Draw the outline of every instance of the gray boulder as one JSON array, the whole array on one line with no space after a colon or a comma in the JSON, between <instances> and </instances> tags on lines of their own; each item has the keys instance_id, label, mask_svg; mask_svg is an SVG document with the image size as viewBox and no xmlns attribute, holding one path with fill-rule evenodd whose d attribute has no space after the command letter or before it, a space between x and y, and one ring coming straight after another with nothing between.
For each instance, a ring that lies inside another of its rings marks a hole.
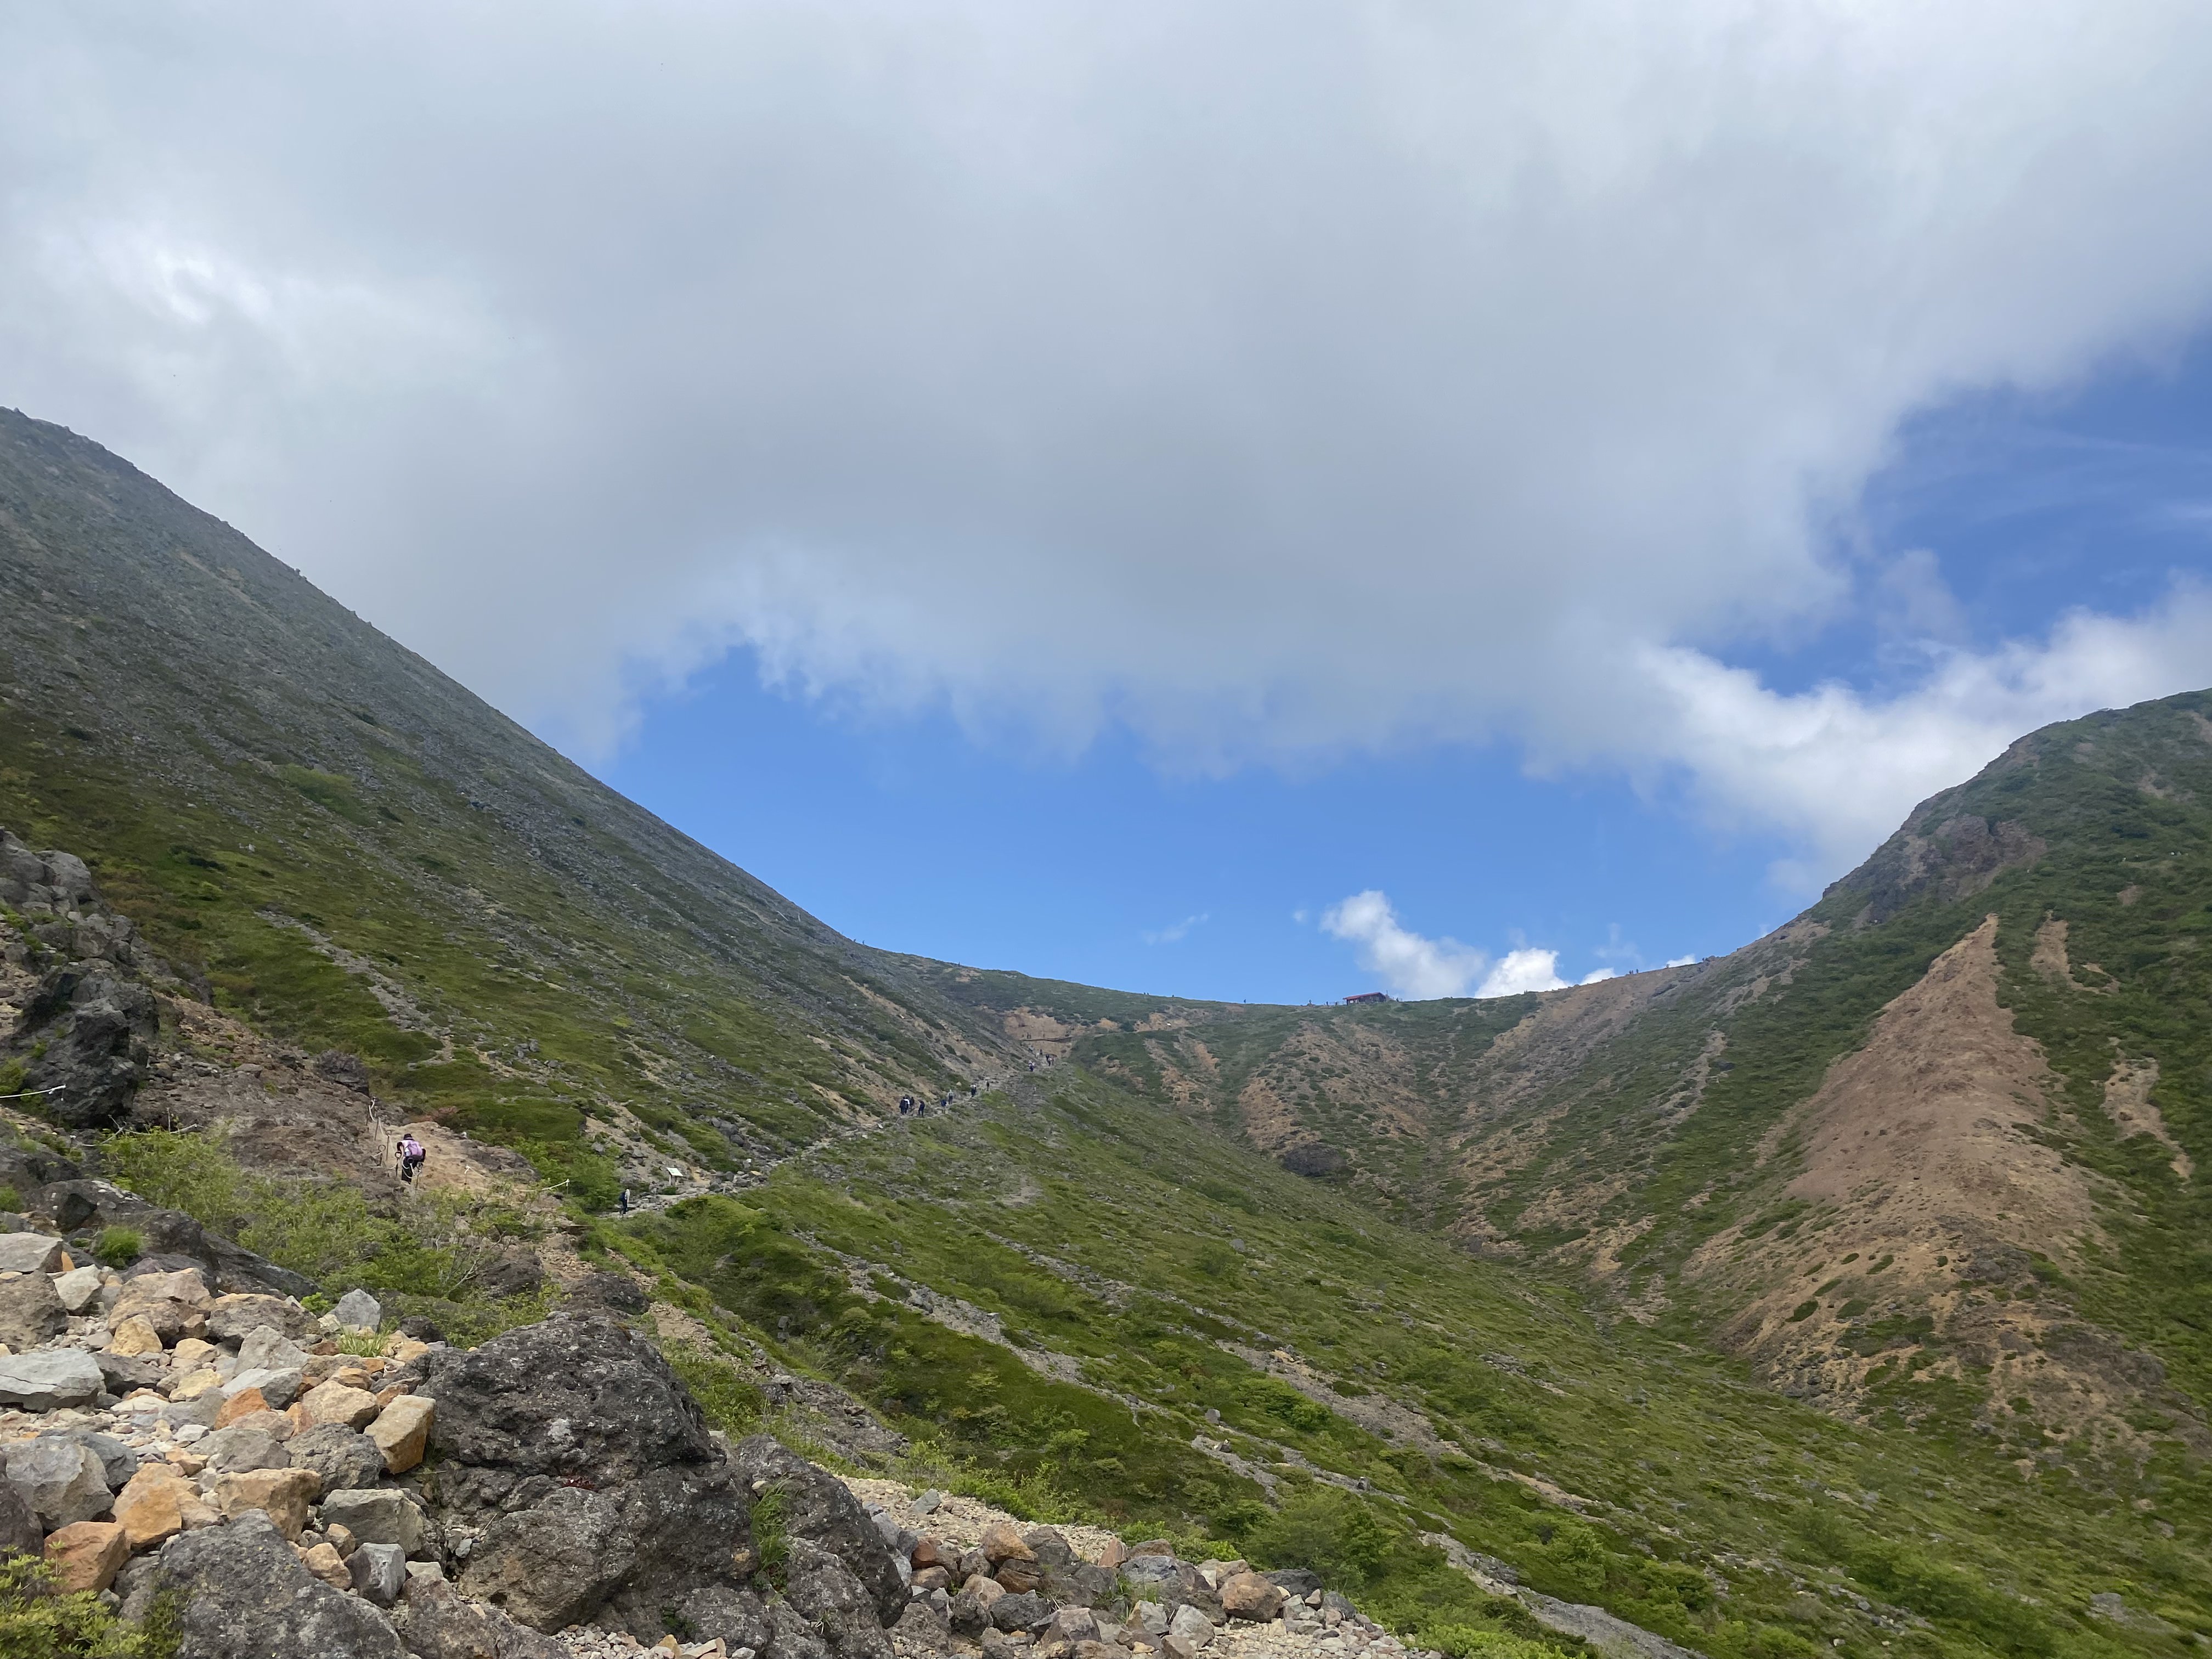
<instances>
[{"instance_id":1,"label":"gray boulder","mask_svg":"<svg viewBox=\"0 0 2212 1659\"><path fill-rule=\"evenodd\" d=\"M0 1357L0 1404L15 1404L36 1413L88 1403L103 1391L104 1379L99 1364L92 1356L76 1349L58 1349Z\"/></svg>"},{"instance_id":2,"label":"gray boulder","mask_svg":"<svg viewBox=\"0 0 2212 1659\"><path fill-rule=\"evenodd\" d=\"M240 1344L260 1328L270 1328L281 1338L296 1340L310 1337L315 1328L315 1319L296 1303L280 1296L251 1292L228 1294L216 1297L210 1308L208 1320L209 1340L226 1345ZM304 1359L288 1362L301 1364Z\"/></svg>"},{"instance_id":3,"label":"gray boulder","mask_svg":"<svg viewBox=\"0 0 2212 1659\"><path fill-rule=\"evenodd\" d=\"M872 1597L839 1555L801 1535L790 1538L785 1596L791 1606L815 1626L836 1659L891 1659L893 1650Z\"/></svg>"},{"instance_id":4,"label":"gray boulder","mask_svg":"<svg viewBox=\"0 0 2212 1659\"><path fill-rule=\"evenodd\" d=\"M1218 1623L1224 1615L1218 1596L1194 1565L1169 1556L1146 1554L1134 1556L1122 1565L1120 1573L1138 1599L1158 1601L1171 1617L1182 1607L1194 1607L1212 1623Z\"/></svg>"},{"instance_id":5,"label":"gray boulder","mask_svg":"<svg viewBox=\"0 0 2212 1659\"><path fill-rule=\"evenodd\" d=\"M566 1659L568 1650L557 1642L516 1623L501 1610L467 1601L450 1583L426 1574L408 1578L393 1621L409 1650L419 1659Z\"/></svg>"},{"instance_id":6,"label":"gray boulder","mask_svg":"<svg viewBox=\"0 0 2212 1659\"><path fill-rule=\"evenodd\" d=\"M155 1388L167 1373L167 1368L160 1359L151 1356L128 1356L101 1352L92 1356L103 1377L108 1391L120 1396L137 1389Z\"/></svg>"},{"instance_id":7,"label":"gray boulder","mask_svg":"<svg viewBox=\"0 0 2212 1659\"><path fill-rule=\"evenodd\" d=\"M62 1239L38 1232L21 1231L0 1234L0 1273L50 1273L58 1271L64 1247Z\"/></svg>"},{"instance_id":8,"label":"gray boulder","mask_svg":"<svg viewBox=\"0 0 2212 1659\"><path fill-rule=\"evenodd\" d=\"M781 1494L784 1528L790 1538L806 1540L839 1558L872 1598L879 1626L895 1624L908 1600L898 1566L881 1530L843 1483L766 1436L757 1434L743 1441L731 1454L732 1467L756 1498L772 1490Z\"/></svg>"},{"instance_id":9,"label":"gray boulder","mask_svg":"<svg viewBox=\"0 0 2212 1659\"><path fill-rule=\"evenodd\" d=\"M181 1618L178 1659L406 1659L402 1644L385 1615L367 1601L314 1578L265 1515L249 1511L224 1526L202 1528L172 1538L156 1557L154 1571L137 1577L124 1608L125 1617L143 1619L162 1592L174 1593Z\"/></svg>"},{"instance_id":10,"label":"gray boulder","mask_svg":"<svg viewBox=\"0 0 2212 1659\"><path fill-rule=\"evenodd\" d=\"M65 1127L73 1129L106 1127L121 1120L141 1080L158 1024L155 1000L148 988L101 962L87 960L70 963L46 973L15 1023L14 1044L29 1048L24 1075L26 1087L58 1091L46 1101L46 1109Z\"/></svg>"},{"instance_id":11,"label":"gray boulder","mask_svg":"<svg viewBox=\"0 0 2212 1659\"><path fill-rule=\"evenodd\" d=\"M477 1534L459 1582L465 1595L499 1601L513 1617L544 1631L599 1616L603 1610L641 1638L662 1630L665 1612L708 1586L741 1587L738 1552L748 1546L750 1495L726 1465L697 1407L656 1349L618 1323L599 1316L562 1316L507 1333L477 1350L433 1350L404 1382L437 1401L424 1488L440 1526Z\"/></svg>"},{"instance_id":12,"label":"gray boulder","mask_svg":"<svg viewBox=\"0 0 2212 1659\"><path fill-rule=\"evenodd\" d=\"M322 1494L375 1486L385 1473L382 1455L370 1437L337 1423L316 1425L295 1434L284 1446L292 1466L312 1469L322 1478Z\"/></svg>"},{"instance_id":13,"label":"gray boulder","mask_svg":"<svg viewBox=\"0 0 2212 1659\"><path fill-rule=\"evenodd\" d=\"M0 1559L14 1553L37 1556L42 1552L43 1531L40 1519L12 1483L4 1478L0 1478Z\"/></svg>"},{"instance_id":14,"label":"gray boulder","mask_svg":"<svg viewBox=\"0 0 2212 1659\"><path fill-rule=\"evenodd\" d=\"M340 1325L349 1329L373 1331L381 1326L382 1308L376 1298L364 1290L355 1287L340 1297L332 1312Z\"/></svg>"},{"instance_id":15,"label":"gray boulder","mask_svg":"<svg viewBox=\"0 0 2212 1659\"><path fill-rule=\"evenodd\" d=\"M395 1604L407 1583L405 1551L397 1544L376 1542L359 1543L348 1561L352 1589L379 1607L388 1608ZM428 1580L442 1585L443 1580Z\"/></svg>"},{"instance_id":16,"label":"gray boulder","mask_svg":"<svg viewBox=\"0 0 2212 1659\"><path fill-rule=\"evenodd\" d=\"M17 1277L0 1280L0 1342L19 1351L32 1348L69 1330L69 1315L55 1289L53 1281L43 1269L21 1273ZM6 1237L38 1237L34 1235L12 1235Z\"/></svg>"},{"instance_id":17,"label":"gray boulder","mask_svg":"<svg viewBox=\"0 0 2212 1659\"><path fill-rule=\"evenodd\" d=\"M478 1536L468 1559L462 1585L468 1595L501 1606L523 1624L549 1632L586 1620L623 1587L637 1564L636 1541L624 1522L622 1502L608 1493L559 1486L526 1510L497 1518Z\"/></svg>"},{"instance_id":18,"label":"gray boulder","mask_svg":"<svg viewBox=\"0 0 2212 1659\"><path fill-rule=\"evenodd\" d=\"M1009 1634L1041 1626L1050 1619L1054 1609L1042 1597L1032 1591L1000 1596L990 1607L990 1623L999 1630Z\"/></svg>"},{"instance_id":19,"label":"gray boulder","mask_svg":"<svg viewBox=\"0 0 2212 1659\"><path fill-rule=\"evenodd\" d=\"M301 1394L304 1373L297 1365L281 1368L261 1367L237 1370L221 1390L227 1398L252 1389L258 1389L270 1409L283 1410Z\"/></svg>"},{"instance_id":20,"label":"gray boulder","mask_svg":"<svg viewBox=\"0 0 2212 1659\"><path fill-rule=\"evenodd\" d=\"M102 1273L98 1267L87 1264L58 1275L53 1279L54 1290L66 1312L73 1316L83 1314L97 1302L102 1285Z\"/></svg>"},{"instance_id":21,"label":"gray boulder","mask_svg":"<svg viewBox=\"0 0 2212 1659\"><path fill-rule=\"evenodd\" d=\"M310 1355L276 1327L264 1323L246 1333L239 1341L238 1366L240 1372L259 1370L301 1370L308 1364ZM214 1334L214 1320L210 1314L210 1335ZM254 1297L255 1302L269 1301L273 1298Z\"/></svg>"},{"instance_id":22,"label":"gray boulder","mask_svg":"<svg viewBox=\"0 0 2212 1659\"><path fill-rule=\"evenodd\" d=\"M1302 1568L1285 1568L1269 1571L1262 1575L1291 1598L1300 1600L1322 1588L1321 1578L1310 1570Z\"/></svg>"},{"instance_id":23,"label":"gray boulder","mask_svg":"<svg viewBox=\"0 0 2212 1659\"><path fill-rule=\"evenodd\" d=\"M49 1530L66 1524L93 1519L110 1510L112 1495L99 1455L71 1437L58 1435L43 1435L0 1449L0 1466L9 1486Z\"/></svg>"},{"instance_id":24,"label":"gray boulder","mask_svg":"<svg viewBox=\"0 0 2212 1659\"><path fill-rule=\"evenodd\" d=\"M404 1556L414 1556L422 1547L426 1529L423 1513L408 1492L394 1488L341 1490L331 1493L322 1502L320 1512L322 1525L343 1524L361 1542L387 1544L398 1547Z\"/></svg>"},{"instance_id":25,"label":"gray boulder","mask_svg":"<svg viewBox=\"0 0 2212 1659\"><path fill-rule=\"evenodd\" d=\"M100 1460L104 1480L111 1492L119 1492L137 1471L141 1459L125 1443L112 1435L91 1429L71 1429L59 1431L63 1436L83 1446Z\"/></svg>"},{"instance_id":26,"label":"gray boulder","mask_svg":"<svg viewBox=\"0 0 2212 1659\"><path fill-rule=\"evenodd\" d=\"M290 1458L283 1442L259 1430L235 1424L206 1435L191 1448L194 1453L205 1460L209 1467L221 1473L238 1473L290 1467Z\"/></svg>"}]
</instances>

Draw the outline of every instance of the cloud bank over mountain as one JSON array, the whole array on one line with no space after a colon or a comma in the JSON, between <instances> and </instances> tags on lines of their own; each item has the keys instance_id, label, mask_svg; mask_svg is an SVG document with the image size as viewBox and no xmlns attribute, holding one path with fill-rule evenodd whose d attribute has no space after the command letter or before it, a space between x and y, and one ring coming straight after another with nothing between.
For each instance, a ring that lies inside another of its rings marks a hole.
<instances>
[{"instance_id":1,"label":"cloud bank over mountain","mask_svg":"<svg viewBox=\"0 0 2212 1659\"><path fill-rule=\"evenodd\" d=\"M863 712L948 708L982 736L1066 752L1124 723L1170 769L1312 764L1438 741L1516 741L1539 769L1620 769L1726 826L1781 832L1799 851L1784 879L1814 885L1859 855L1911 805L2043 720L2212 681L2212 600L2185 585L2136 616L2071 615L1994 649L1935 645L1909 684L1779 690L1747 669L1897 586L1851 556L1853 504L1905 417L1971 387L2055 388L2179 341L2212 300L2212 220L2195 210L2212 131L2212 13L2148 0L1952 5L1531 0L1481 9L1304 4L701 8L544 6L525 33L499 9L396 4L355 14L215 4L185 14L44 0L0 22L0 363L8 397L139 456L443 665L587 756L620 744L642 696L741 648L791 689ZM1906 626L1947 636L1940 580L1894 605ZM1461 958L1413 955L1407 973L1450 976Z\"/></svg>"}]
</instances>

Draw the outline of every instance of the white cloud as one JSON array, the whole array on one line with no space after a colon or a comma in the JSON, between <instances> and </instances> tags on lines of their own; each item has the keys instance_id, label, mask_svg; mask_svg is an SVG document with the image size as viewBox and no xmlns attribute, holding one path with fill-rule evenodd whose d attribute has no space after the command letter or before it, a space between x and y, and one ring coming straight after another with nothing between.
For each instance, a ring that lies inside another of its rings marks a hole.
<instances>
[{"instance_id":1,"label":"white cloud","mask_svg":"<svg viewBox=\"0 0 2212 1659\"><path fill-rule=\"evenodd\" d=\"M1578 983L1588 986L1619 976L1619 970L1610 968L1601 968L1586 974Z\"/></svg>"},{"instance_id":2,"label":"white cloud","mask_svg":"<svg viewBox=\"0 0 2212 1659\"><path fill-rule=\"evenodd\" d=\"M2212 680L2205 602L2185 591L2139 618L2081 617L1996 653L1948 652L1901 694L1772 691L1729 659L1786 647L1848 602L1856 577L1821 550L1905 416L1968 387L2060 388L2115 359L2165 349L2212 301L2212 217L2196 210L2212 137L2212 10L2177 1L1514 0L1466 9L1131 0L1048 8L547 3L529 15L411 3L283 12L222 0L172 16L93 0L29 0L0 16L0 378L23 407L97 434L258 537L416 648L581 750L619 743L641 695L742 647L794 690L869 709L947 708L979 732L1069 748L1121 721L1179 767L1314 759L1431 740L1522 739L1542 766L1595 765L1683 783L1714 822L1782 830L1813 882L1862 853L1910 805L2040 720ZM1960 625L1929 562L1905 557L1866 584L1894 627L1949 641Z\"/></svg>"},{"instance_id":3,"label":"white cloud","mask_svg":"<svg viewBox=\"0 0 2212 1659\"><path fill-rule=\"evenodd\" d=\"M1384 892L1368 889L1324 910L1319 922L1323 932L1358 946L1356 959L1362 969L1377 975L1394 995L1408 1000L1468 996L1489 998L1564 988L1569 982L1558 975L1558 951L1532 947L1516 947L1493 963L1486 952L1447 937L1431 939L1404 927ZM1611 969L1602 969L1583 980L1584 984L1611 976Z\"/></svg>"},{"instance_id":4,"label":"white cloud","mask_svg":"<svg viewBox=\"0 0 2212 1659\"><path fill-rule=\"evenodd\" d=\"M1697 960L1693 955L1685 955L1680 957L1668 959L1663 965L1669 968L1692 964Z\"/></svg>"},{"instance_id":5,"label":"white cloud","mask_svg":"<svg viewBox=\"0 0 2212 1659\"><path fill-rule=\"evenodd\" d=\"M1322 912L1319 923L1324 933L1358 945L1356 959L1361 968L1381 977L1385 988L1401 998L1419 1000L1463 996L1488 965L1487 954L1449 939L1430 939L1407 929L1400 922L1385 893L1370 889L1342 901Z\"/></svg>"},{"instance_id":6,"label":"white cloud","mask_svg":"<svg viewBox=\"0 0 2212 1659\"><path fill-rule=\"evenodd\" d=\"M1879 702L1834 684L1790 696L1767 690L1753 676L1693 650L1649 648L1638 663L1650 692L1640 706L1645 747L1611 751L1634 765L1655 757L1681 768L1707 814L1721 824L1778 826L1807 851L1804 861L1776 871L1785 884L1814 888L1879 842L1916 801L1973 774L2025 730L2097 708L2119 706L2212 681L2212 591L2182 585L2159 605L2132 619L2076 612L2062 618L2045 641L2014 642L1992 653L1946 652L1925 684L1908 694Z\"/></svg>"},{"instance_id":7,"label":"white cloud","mask_svg":"<svg viewBox=\"0 0 2212 1659\"><path fill-rule=\"evenodd\" d=\"M1558 974L1558 952L1549 950L1525 947L1512 950L1492 969L1474 994L1478 998L1491 998L1565 988L1568 982Z\"/></svg>"},{"instance_id":8,"label":"white cloud","mask_svg":"<svg viewBox=\"0 0 2212 1659\"><path fill-rule=\"evenodd\" d=\"M1194 929L1210 921L1210 913L1200 913L1188 916L1157 932L1146 931L1139 934L1146 944L1152 945L1179 943Z\"/></svg>"}]
</instances>

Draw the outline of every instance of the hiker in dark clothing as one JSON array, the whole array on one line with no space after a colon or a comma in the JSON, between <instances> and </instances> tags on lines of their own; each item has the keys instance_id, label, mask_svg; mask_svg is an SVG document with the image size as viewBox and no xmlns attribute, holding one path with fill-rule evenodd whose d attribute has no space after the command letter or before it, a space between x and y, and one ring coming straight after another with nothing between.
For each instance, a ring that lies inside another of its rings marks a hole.
<instances>
[{"instance_id":1,"label":"hiker in dark clothing","mask_svg":"<svg viewBox=\"0 0 2212 1659\"><path fill-rule=\"evenodd\" d=\"M411 1182L427 1158L427 1150L412 1133L403 1135L397 1146L401 1179L406 1182Z\"/></svg>"},{"instance_id":2,"label":"hiker in dark clothing","mask_svg":"<svg viewBox=\"0 0 2212 1659\"><path fill-rule=\"evenodd\" d=\"M902 1096L898 1103L899 1115L902 1117L911 1115L914 1109L915 1102L911 1096Z\"/></svg>"}]
</instances>

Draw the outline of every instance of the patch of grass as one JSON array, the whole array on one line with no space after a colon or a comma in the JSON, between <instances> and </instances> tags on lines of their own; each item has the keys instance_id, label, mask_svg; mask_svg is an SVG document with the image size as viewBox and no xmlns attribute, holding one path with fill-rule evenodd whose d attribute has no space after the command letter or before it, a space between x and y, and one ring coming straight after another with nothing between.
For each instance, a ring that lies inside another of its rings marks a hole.
<instances>
[{"instance_id":1,"label":"patch of grass","mask_svg":"<svg viewBox=\"0 0 2212 1659\"><path fill-rule=\"evenodd\" d=\"M118 1270L128 1267L143 1253L143 1239L140 1233L128 1227L109 1226L103 1229L94 1245L93 1254L96 1261L106 1267Z\"/></svg>"}]
</instances>

